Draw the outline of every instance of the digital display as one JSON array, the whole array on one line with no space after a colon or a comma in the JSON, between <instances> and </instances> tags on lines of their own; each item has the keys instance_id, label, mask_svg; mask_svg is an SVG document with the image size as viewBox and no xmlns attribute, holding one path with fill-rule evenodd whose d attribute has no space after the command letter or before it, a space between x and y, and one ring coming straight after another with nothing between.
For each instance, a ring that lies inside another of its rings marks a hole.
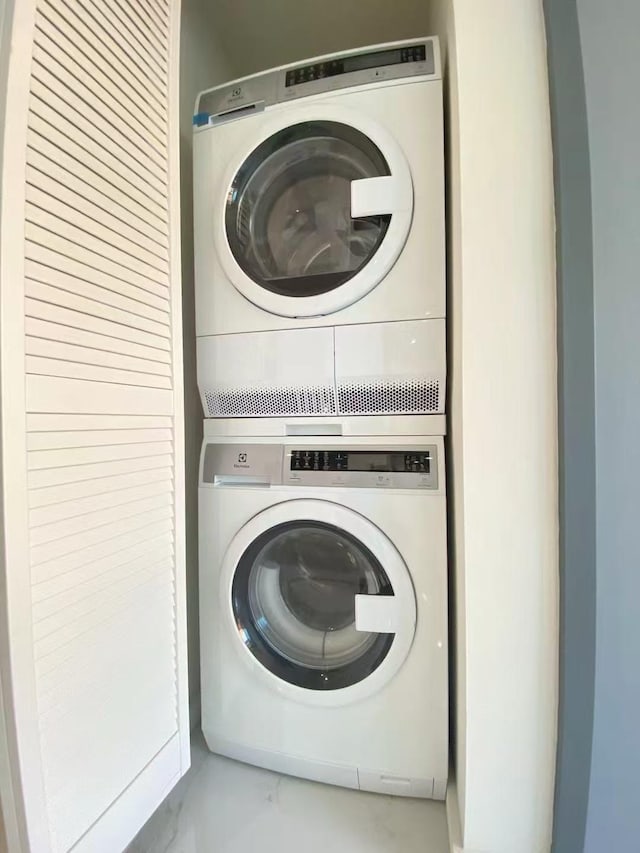
<instances>
[{"instance_id":1,"label":"digital display","mask_svg":"<svg viewBox=\"0 0 640 853\"><path fill-rule=\"evenodd\" d=\"M307 450L292 450L290 464L291 471L328 471L375 472L429 474L431 469L431 454L425 450L409 451L369 451L347 450L324 450L311 449Z\"/></svg>"},{"instance_id":2,"label":"digital display","mask_svg":"<svg viewBox=\"0 0 640 853\"><path fill-rule=\"evenodd\" d=\"M294 86L323 79L379 67L409 63L425 63L427 56L427 45L419 44L404 47L326 60L286 71L285 82L286 87Z\"/></svg>"},{"instance_id":3,"label":"digital display","mask_svg":"<svg viewBox=\"0 0 640 853\"><path fill-rule=\"evenodd\" d=\"M344 70L344 74L380 66L399 64L402 62L402 51L398 49L365 54L348 57L343 60Z\"/></svg>"},{"instance_id":4,"label":"digital display","mask_svg":"<svg viewBox=\"0 0 640 853\"><path fill-rule=\"evenodd\" d=\"M347 462L347 470L352 471L390 471L394 470L391 466L391 454L375 453L349 452ZM403 456L403 471L404 469L404 454Z\"/></svg>"}]
</instances>

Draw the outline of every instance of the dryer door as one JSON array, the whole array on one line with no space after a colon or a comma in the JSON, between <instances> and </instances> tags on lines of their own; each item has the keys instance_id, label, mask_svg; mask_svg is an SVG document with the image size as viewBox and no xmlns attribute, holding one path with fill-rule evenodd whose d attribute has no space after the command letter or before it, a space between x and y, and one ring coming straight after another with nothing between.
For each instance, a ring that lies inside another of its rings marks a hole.
<instances>
[{"instance_id":1,"label":"dryer door","mask_svg":"<svg viewBox=\"0 0 640 853\"><path fill-rule=\"evenodd\" d=\"M233 628L241 645L272 683L316 700L322 693L330 704L358 698L381 688L400 668L412 643L416 617L415 599L409 573L398 551L379 529L362 516L342 506L323 501L300 500L281 503L255 516L236 536L227 553L223 585L228 601Z\"/></svg>"},{"instance_id":2,"label":"dryer door","mask_svg":"<svg viewBox=\"0 0 640 853\"><path fill-rule=\"evenodd\" d=\"M391 136L371 120L353 118L355 113L306 107L270 123L264 136L243 153L228 175L223 211L217 228L218 252L232 283L254 304L277 315L302 317L328 314L351 304L368 292L385 276L402 250L410 225L413 201L410 173L403 154Z\"/></svg>"}]
</instances>

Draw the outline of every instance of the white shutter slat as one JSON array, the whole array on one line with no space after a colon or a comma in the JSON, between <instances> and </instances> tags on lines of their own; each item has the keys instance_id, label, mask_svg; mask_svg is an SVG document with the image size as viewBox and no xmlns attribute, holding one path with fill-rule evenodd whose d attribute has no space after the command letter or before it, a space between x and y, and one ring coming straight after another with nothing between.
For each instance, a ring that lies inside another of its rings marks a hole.
<instances>
[{"instance_id":1,"label":"white shutter slat","mask_svg":"<svg viewBox=\"0 0 640 853\"><path fill-rule=\"evenodd\" d=\"M30 508L29 519L32 532L42 525L47 525L58 520L82 516L101 509L128 504L155 495L168 494L167 485L168 475L156 478L152 478L143 484L80 497L75 497L68 500L57 500L51 505Z\"/></svg>"},{"instance_id":2,"label":"white shutter slat","mask_svg":"<svg viewBox=\"0 0 640 853\"><path fill-rule=\"evenodd\" d=\"M98 387L89 380L42 376L31 374L26 376L26 398L28 412L49 412L53 410L83 414L118 411L134 414L169 414L173 409L173 394L168 390L104 382Z\"/></svg>"},{"instance_id":3,"label":"white shutter slat","mask_svg":"<svg viewBox=\"0 0 640 853\"><path fill-rule=\"evenodd\" d=\"M148 87L148 93L161 101L165 99L167 94L166 83L166 74L157 73L132 49L132 45L123 38L122 29L110 22L105 13L103 4L94 0L75 0L74 4L83 15L87 25L94 33L98 40L103 42L118 63L123 63L133 75L144 85Z\"/></svg>"},{"instance_id":4,"label":"white shutter slat","mask_svg":"<svg viewBox=\"0 0 640 853\"><path fill-rule=\"evenodd\" d=\"M13 393L3 398L2 463L10 462L12 512L7 513L12 576L7 587L14 634L23 645L14 665L25 711L16 744L30 785L29 846L43 853L106 853L123 848L189 765L188 680L186 641L183 400L179 239L178 92L179 0L22 0L11 19L11 105L8 131L2 130L2 201L0 273L0 380Z\"/></svg>"},{"instance_id":5,"label":"white shutter slat","mask_svg":"<svg viewBox=\"0 0 640 853\"><path fill-rule=\"evenodd\" d=\"M35 47L34 52L41 60L34 63L33 93L50 105L54 112L67 118L68 122L76 128L74 138L85 139L125 163L131 172L152 191L160 204L166 196L167 187L161 164L155 162L154 158L139 150L132 142L127 146L126 126L114 116L111 123L104 120L91 103L87 103L68 86L61 86L58 78L71 78L60 66L55 68L57 76L48 70L53 64L47 54Z\"/></svg>"},{"instance_id":6,"label":"white shutter slat","mask_svg":"<svg viewBox=\"0 0 640 853\"><path fill-rule=\"evenodd\" d=\"M172 442L146 442L133 444L79 447L66 448L53 450L38 450L28 452L27 466L29 471L45 468L65 468L69 466L79 466L104 461L113 461L168 454L172 453Z\"/></svg>"},{"instance_id":7,"label":"white shutter slat","mask_svg":"<svg viewBox=\"0 0 640 853\"><path fill-rule=\"evenodd\" d=\"M36 432L27 434L27 450L47 450L94 446L114 445L119 443L130 444L144 443L161 441L166 442L171 441L172 433L170 428L137 428L139 429L97 430L72 430L58 431L48 430L42 433Z\"/></svg>"},{"instance_id":8,"label":"white shutter slat","mask_svg":"<svg viewBox=\"0 0 640 853\"><path fill-rule=\"evenodd\" d=\"M113 306L84 295L79 295L62 288L35 280L26 277L25 284L25 296L56 306L65 307L78 312L152 334L166 339L170 339L170 327L166 325L121 308Z\"/></svg>"},{"instance_id":9,"label":"white shutter slat","mask_svg":"<svg viewBox=\"0 0 640 853\"><path fill-rule=\"evenodd\" d=\"M66 343L69 345L114 355L120 354L147 361L158 363L159 367L170 365L170 353L160 349L134 343L112 335L83 330L70 324L27 317L25 323L28 338L40 339L56 343ZM71 311L66 318L74 322L78 322L79 315Z\"/></svg>"},{"instance_id":10,"label":"white shutter slat","mask_svg":"<svg viewBox=\"0 0 640 853\"><path fill-rule=\"evenodd\" d=\"M25 279L51 286L83 298L115 308L141 318L145 318L163 326L170 327L170 314L165 310L161 310L149 304L150 299L147 294L144 301L139 298L142 294L138 291L109 281L110 287L106 287L102 284L96 284L34 260L26 259L25 264ZM55 262L55 256L49 259Z\"/></svg>"},{"instance_id":11,"label":"white shutter slat","mask_svg":"<svg viewBox=\"0 0 640 853\"><path fill-rule=\"evenodd\" d=\"M74 465L63 468L34 470L28 472L28 481L31 491L59 485L76 485L88 481L103 480L106 488L113 477L124 474L164 469L172 464L172 458L169 454L161 456L141 457L134 459L116 460L90 465Z\"/></svg>"},{"instance_id":12,"label":"white shutter slat","mask_svg":"<svg viewBox=\"0 0 640 853\"><path fill-rule=\"evenodd\" d=\"M137 216L131 214L114 203L108 198L88 189L83 181L35 151L28 150L27 155L27 183L38 190L37 196L29 199L36 204L54 212L46 203L43 193L54 199L63 202L69 210L78 212L117 235L125 239L141 250L140 255L149 263L167 273L168 252L165 246L156 239L150 238L137 227L139 221Z\"/></svg>"},{"instance_id":13,"label":"white shutter slat","mask_svg":"<svg viewBox=\"0 0 640 853\"><path fill-rule=\"evenodd\" d=\"M146 575L136 572L131 572L126 579L115 582L111 587L102 590L83 600L72 603L54 613L39 620L34 620L34 637L37 644L50 640L52 644L66 643L70 637L74 638L83 634L98 624L102 624L109 615L119 613L122 608L130 606L135 597L135 602L142 602L160 588L172 585L171 570L160 572L151 572ZM172 666L172 661L163 661L165 665Z\"/></svg>"},{"instance_id":14,"label":"white shutter slat","mask_svg":"<svg viewBox=\"0 0 640 853\"><path fill-rule=\"evenodd\" d=\"M130 212L136 217L137 227L153 239L159 240L163 245L167 244L166 222L162 220L160 207L118 170L113 169L102 160L97 159L93 150L89 150L34 111L30 115L30 125L28 139L28 152L38 152L52 162L56 162L83 182L88 192L99 193ZM41 112L47 112L47 107L34 100ZM50 109L49 116L57 122L57 115Z\"/></svg>"},{"instance_id":15,"label":"white shutter slat","mask_svg":"<svg viewBox=\"0 0 640 853\"><path fill-rule=\"evenodd\" d=\"M28 185L26 215L27 222L60 236L79 247L85 247L95 254L110 257L119 264L121 277L125 277L132 272L160 286L166 280L166 272L140 258L143 253L126 240L118 240L120 248L115 245L116 240L111 233L95 225L93 221L87 218L82 221L83 227L77 223L79 218L77 213L60 201L47 197Z\"/></svg>"},{"instance_id":16,"label":"white shutter slat","mask_svg":"<svg viewBox=\"0 0 640 853\"><path fill-rule=\"evenodd\" d=\"M127 45L130 53L134 55L143 68L149 73L166 83L166 68L167 58L165 41L154 38L149 38L145 32L138 29L133 8L122 10L118 4L107 0L101 0L100 9L103 16L103 24L107 27L120 33L123 43Z\"/></svg>"},{"instance_id":17,"label":"white shutter slat","mask_svg":"<svg viewBox=\"0 0 640 853\"><path fill-rule=\"evenodd\" d=\"M118 431L124 429L128 430L141 429L172 429L172 421L171 417L144 416L133 416L116 414L108 415L88 415L84 416L55 413L48 413L44 414L27 414L27 433L55 431L94 430L106 429Z\"/></svg>"},{"instance_id":18,"label":"white shutter slat","mask_svg":"<svg viewBox=\"0 0 640 853\"><path fill-rule=\"evenodd\" d=\"M161 562L164 558L173 560L173 539L170 531L162 534L157 534L151 539L141 539L131 546L117 552L92 561L37 583L33 587L33 603L42 602L73 590L81 592L84 586L100 577L108 578L122 570L133 572L148 562ZM44 678L44 673L41 669L40 675Z\"/></svg>"},{"instance_id":19,"label":"white shutter slat","mask_svg":"<svg viewBox=\"0 0 640 853\"><path fill-rule=\"evenodd\" d=\"M82 364L34 356L26 356L25 365L28 374L44 376L65 377L75 380L89 380L102 383L130 385L139 387L170 389L172 384L168 378L149 373L137 373L130 370L96 366L91 364Z\"/></svg>"},{"instance_id":20,"label":"white shutter slat","mask_svg":"<svg viewBox=\"0 0 640 853\"><path fill-rule=\"evenodd\" d=\"M145 103L149 94L145 86L138 86L138 81L122 66L113 62L113 57L106 46L96 39L93 33L86 25L82 14L78 15L66 5L55 0L47 0L40 4L40 19L48 21L70 42L77 48L80 57L86 57L87 64L94 68L100 69L112 86L107 83L106 87L116 94L134 113L138 112L141 103ZM167 121L166 103L152 94L155 114L161 119L163 128ZM66 47L66 41L62 44Z\"/></svg>"},{"instance_id":21,"label":"white shutter slat","mask_svg":"<svg viewBox=\"0 0 640 853\"><path fill-rule=\"evenodd\" d=\"M149 648L149 644L157 645L167 641L166 631L153 620L146 611L138 613L133 612L133 620L129 616L130 623L120 621L120 632L97 662L92 652L96 643L85 642L83 654L73 656L45 676L41 675L39 682L41 689L38 695L38 701L41 712L46 713L53 710L66 700L67 696L71 691L78 690L83 684L90 685L100 683L108 670L115 669L122 666L122 654L131 648L130 632L132 628L135 633L137 648ZM162 571L159 565L151 570ZM171 568L167 563L167 572Z\"/></svg>"},{"instance_id":22,"label":"white shutter slat","mask_svg":"<svg viewBox=\"0 0 640 853\"><path fill-rule=\"evenodd\" d=\"M94 546L100 546L104 543L109 544L120 536L144 529L155 523L171 520L171 507L161 507L153 510L148 510L130 515L126 518L99 525L95 528L74 533L43 545L31 545L31 565L35 575L40 564L45 563L50 564L54 561L59 562L60 558L66 558L75 559L71 556Z\"/></svg>"},{"instance_id":23,"label":"white shutter slat","mask_svg":"<svg viewBox=\"0 0 640 853\"><path fill-rule=\"evenodd\" d=\"M40 14L38 21L37 32L44 34L49 40L49 45L57 45L61 62L67 62L69 70L76 67L81 68L88 76L86 84L103 97L107 95L114 110L123 120L145 136L149 141L154 140L162 146L166 146L166 120L157 127L146 129L140 117L139 100L136 94L124 79L113 80L113 68L106 63L97 51L85 43L82 52L73 39L74 31L61 16L50 8L45 10L47 14Z\"/></svg>"},{"instance_id":24,"label":"white shutter slat","mask_svg":"<svg viewBox=\"0 0 640 853\"><path fill-rule=\"evenodd\" d=\"M105 250L105 246L98 244L96 250L86 248L84 241L89 239L89 235L83 233L78 229L73 230L70 225L63 229L67 232L63 234L45 228L47 224L57 227L58 223L54 217L44 215L46 222L44 227L29 221L25 222L25 234L28 240L59 254L114 278L122 280L142 290L163 298L167 296L164 286L121 264L119 260L102 254L100 250ZM39 220L43 218L43 212L36 216ZM67 236L71 230L71 236Z\"/></svg>"},{"instance_id":25,"label":"white shutter slat","mask_svg":"<svg viewBox=\"0 0 640 853\"><path fill-rule=\"evenodd\" d=\"M166 3L162 3L150 2L150 0L140 0L138 7L148 20L154 24L157 32L159 33L161 38L166 37L167 31L167 22L168 8Z\"/></svg>"},{"instance_id":26,"label":"white shutter slat","mask_svg":"<svg viewBox=\"0 0 640 853\"><path fill-rule=\"evenodd\" d=\"M115 505L102 507L96 510L70 516L32 527L30 531L30 541L32 545L40 545L65 539L71 540L75 535L82 533L90 534L94 532L99 535L103 528L108 528L110 524L124 520L129 521L151 511L173 506L173 495L164 488L159 493L145 496L139 496L133 502L119 502Z\"/></svg>"},{"instance_id":27,"label":"white shutter slat","mask_svg":"<svg viewBox=\"0 0 640 853\"><path fill-rule=\"evenodd\" d=\"M129 193L136 197L136 188L138 197L148 198L153 207L154 212L160 213L166 201L166 188L156 179L150 178L146 181L141 165L127 152L123 152L117 144L111 142L109 135L93 125L82 113L78 113L56 95L54 91L35 78L32 83L30 105L31 112L71 141L69 150L73 152L75 146L86 149L88 153L87 164L98 170L106 167L107 173L114 173L126 181Z\"/></svg>"},{"instance_id":28,"label":"white shutter slat","mask_svg":"<svg viewBox=\"0 0 640 853\"><path fill-rule=\"evenodd\" d=\"M87 610L95 607L101 594L117 596L131 583L136 583L138 578L142 581L161 572L172 571L172 561L163 553L159 563L146 552L142 559L137 560L133 567L130 562L124 564L65 590L61 590L50 596L34 603L34 625L70 607L87 603Z\"/></svg>"},{"instance_id":29,"label":"white shutter slat","mask_svg":"<svg viewBox=\"0 0 640 853\"><path fill-rule=\"evenodd\" d=\"M101 706L109 702L109 682L101 682L77 685L59 705L43 713L42 737L47 740L51 762L46 779L51 784L61 787L77 774L68 772L68 763L78 759L86 763L86 744L91 738L91 718L100 715ZM131 702L162 701L161 690L166 690L173 674L168 667L153 671L143 669L145 660L150 658L148 645L142 644L136 648L118 668L104 674L107 678L111 675L130 683ZM159 658L169 658L172 652L171 648L161 644ZM121 720L128 714L123 707L118 715L110 715L111 721ZM174 727L176 715L167 710L167 718ZM86 741L83 747L82 738Z\"/></svg>"},{"instance_id":30,"label":"white shutter slat","mask_svg":"<svg viewBox=\"0 0 640 853\"><path fill-rule=\"evenodd\" d=\"M129 489L161 486L166 489L172 481L172 473L169 467L138 471L131 471L127 473L32 489L29 496L30 514L34 525L61 517L66 517L66 512L78 502L91 499L110 501L117 501L120 497L119 493L124 493Z\"/></svg>"},{"instance_id":31,"label":"white shutter slat","mask_svg":"<svg viewBox=\"0 0 640 853\"><path fill-rule=\"evenodd\" d=\"M126 597L125 602L111 602L106 606L82 619L69 622L59 630L39 640L34 644L36 660L40 661L59 652L66 659L75 655L85 642L97 639L111 633L113 620L121 620L123 614L137 612L145 607L145 602L150 606L153 597L170 598L173 591L170 581L166 581L150 592L143 588ZM151 668L158 664L155 660L150 663ZM165 660L159 663L164 665L172 663Z\"/></svg>"},{"instance_id":32,"label":"white shutter slat","mask_svg":"<svg viewBox=\"0 0 640 853\"><path fill-rule=\"evenodd\" d=\"M41 356L71 362L79 362L83 364L117 368L123 370L136 371L164 376L169 376L171 372L169 366L160 362L145 360L115 353L100 349L79 347L75 344L66 344L35 337L25 336L26 355Z\"/></svg>"},{"instance_id":33,"label":"white shutter slat","mask_svg":"<svg viewBox=\"0 0 640 853\"><path fill-rule=\"evenodd\" d=\"M113 535L95 543L50 559L47 556L46 552L34 555L36 561L40 557L48 558L42 562L34 562L31 567L32 581L34 585L50 580L57 576L82 567L95 560L114 555L121 551L144 542L150 543L157 536L161 536L171 531L171 520L167 519L152 521L142 519L134 521L130 526L134 529L116 535L112 530ZM141 525L136 527L136 521Z\"/></svg>"},{"instance_id":34,"label":"white shutter slat","mask_svg":"<svg viewBox=\"0 0 640 853\"><path fill-rule=\"evenodd\" d=\"M115 616L97 624L94 628L82 635L82 639L67 645L35 662L39 683L43 685L43 699L49 697L57 684L74 682L84 679L90 681L92 667L99 669L102 663L110 660L111 656L118 657L125 651L132 635L137 636L138 626L143 630L147 620L153 613L152 608L138 608L134 607L117 610ZM111 642L102 649L104 655L99 660L95 652L103 646L104 633L114 627L118 628L112 632ZM168 636L165 630L164 637Z\"/></svg>"},{"instance_id":35,"label":"white shutter slat","mask_svg":"<svg viewBox=\"0 0 640 853\"><path fill-rule=\"evenodd\" d=\"M166 50L163 51L160 46L166 44L167 34L166 23L160 21L147 14L143 4L139 3L133 6L125 0L110 0L110 4L114 9L118 8L130 16L131 23L137 32L151 48L162 53L162 57L165 62L167 58Z\"/></svg>"},{"instance_id":36,"label":"white shutter slat","mask_svg":"<svg viewBox=\"0 0 640 853\"><path fill-rule=\"evenodd\" d=\"M132 313L140 313L145 316L144 306L148 306L166 316L168 309L167 291L157 287L152 288L158 293L151 293L148 288L143 289L139 285L115 276L83 261L66 255L58 250L64 247L59 244L57 248L31 241L26 243L26 268L32 271L35 264L39 273L32 276L35 280L42 280L65 289L73 290L72 279L80 280L87 283L86 295L90 296L90 287L98 287L108 295L95 301L107 301L110 292L136 303ZM55 235L46 234L47 242L55 242Z\"/></svg>"},{"instance_id":37,"label":"white shutter slat","mask_svg":"<svg viewBox=\"0 0 640 853\"><path fill-rule=\"evenodd\" d=\"M115 341L108 345L118 352L117 340L127 341L137 347L145 346L146 357L150 360L163 360L164 353L170 352L170 342L162 327L162 334L156 334L139 328L128 323L126 324L106 318L94 316L84 311L66 307L63 303L73 301L62 291L59 303L25 297L25 313L27 317L44 321L52 325L75 328L81 331L95 333L96 336L105 336ZM50 339L64 341L67 333L60 328L57 336Z\"/></svg>"},{"instance_id":38,"label":"white shutter slat","mask_svg":"<svg viewBox=\"0 0 640 853\"><path fill-rule=\"evenodd\" d=\"M123 653L131 651L131 634L135 637L136 650L143 655L150 656L153 647L161 647L166 641L166 632L145 613L138 613L127 623L119 623L120 633L118 639L113 642L98 661L91 659L91 653L95 647L95 643L84 646L90 651L81 664L80 657L75 656L70 659L72 666L60 667L41 680L43 691L38 694L38 703L41 714L47 714L57 708L71 696L76 695L84 689L92 689L106 680L117 679L119 670L123 667ZM48 679L52 689L43 690Z\"/></svg>"},{"instance_id":39,"label":"white shutter slat","mask_svg":"<svg viewBox=\"0 0 640 853\"><path fill-rule=\"evenodd\" d=\"M95 79L96 69L79 64L66 50L59 33L48 34L42 27L37 29L34 59L49 69L60 81L65 83L80 98L86 102L92 112L98 112L109 124L116 118L122 130L130 134L132 144L144 155L157 163L162 164L166 147L164 143L147 133L139 119L129 113L118 100L111 95L111 86L106 87Z\"/></svg>"}]
</instances>

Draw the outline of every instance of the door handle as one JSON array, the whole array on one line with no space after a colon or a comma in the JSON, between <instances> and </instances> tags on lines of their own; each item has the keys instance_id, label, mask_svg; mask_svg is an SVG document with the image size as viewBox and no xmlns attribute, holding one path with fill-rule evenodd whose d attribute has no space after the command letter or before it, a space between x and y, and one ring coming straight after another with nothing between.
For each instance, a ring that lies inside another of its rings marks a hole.
<instances>
[{"instance_id":1,"label":"door handle","mask_svg":"<svg viewBox=\"0 0 640 853\"><path fill-rule=\"evenodd\" d=\"M402 628L402 614L398 599L394 596L357 594L355 598L355 626L357 631L377 633L396 633Z\"/></svg>"},{"instance_id":2,"label":"door handle","mask_svg":"<svg viewBox=\"0 0 640 853\"><path fill-rule=\"evenodd\" d=\"M393 175L354 180L350 184L351 198L351 218L357 218L392 213L411 209L413 202L411 187Z\"/></svg>"}]
</instances>

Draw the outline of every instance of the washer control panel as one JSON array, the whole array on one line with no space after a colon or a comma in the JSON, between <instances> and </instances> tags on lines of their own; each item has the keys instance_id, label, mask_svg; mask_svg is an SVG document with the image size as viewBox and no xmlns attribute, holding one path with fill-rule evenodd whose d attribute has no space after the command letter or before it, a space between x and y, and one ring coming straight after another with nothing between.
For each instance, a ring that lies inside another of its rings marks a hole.
<instances>
[{"instance_id":1,"label":"washer control panel","mask_svg":"<svg viewBox=\"0 0 640 853\"><path fill-rule=\"evenodd\" d=\"M285 448L283 482L298 485L321 486L340 486L364 488L427 489L438 489L437 449L435 445L409 448L353 448L317 447Z\"/></svg>"},{"instance_id":2,"label":"washer control panel","mask_svg":"<svg viewBox=\"0 0 640 853\"><path fill-rule=\"evenodd\" d=\"M288 485L326 487L377 488L437 490L439 486L439 473L442 463L438 458L438 446L434 444L409 446L315 446L311 444L299 446L266 443L238 442L220 444L205 440L202 451L200 485L236 487Z\"/></svg>"}]
</instances>

